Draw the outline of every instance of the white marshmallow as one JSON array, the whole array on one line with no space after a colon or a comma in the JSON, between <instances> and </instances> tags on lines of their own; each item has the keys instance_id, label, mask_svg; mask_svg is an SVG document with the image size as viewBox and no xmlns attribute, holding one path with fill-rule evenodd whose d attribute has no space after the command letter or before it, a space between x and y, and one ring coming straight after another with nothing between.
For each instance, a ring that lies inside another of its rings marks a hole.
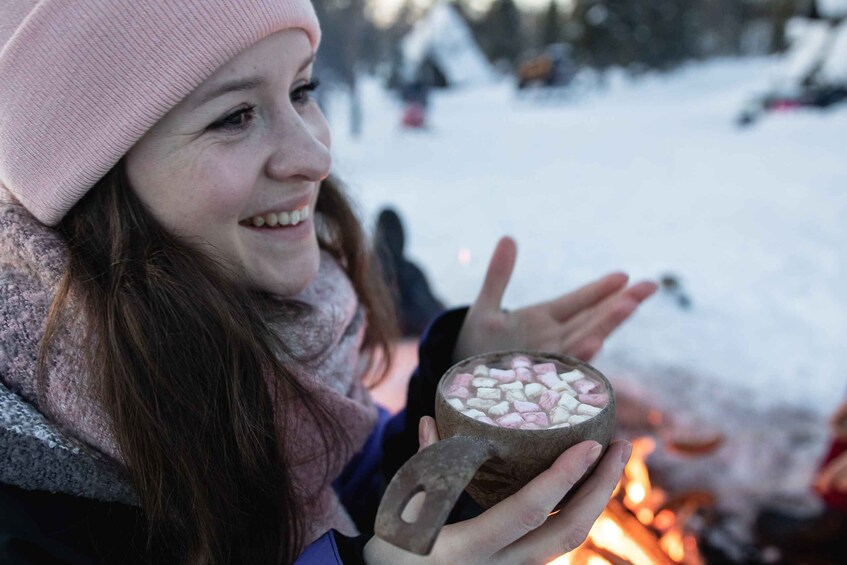
<instances>
[{"instance_id":1,"label":"white marshmallow","mask_svg":"<svg viewBox=\"0 0 847 565\"><path fill-rule=\"evenodd\" d=\"M479 399L499 400L501 399L502 391L498 389L494 388L477 388L476 394Z\"/></svg>"},{"instance_id":2,"label":"white marshmallow","mask_svg":"<svg viewBox=\"0 0 847 565\"><path fill-rule=\"evenodd\" d=\"M568 420L569 424L573 425L578 424L590 419L590 416L582 415L573 415Z\"/></svg>"},{"instance_id":3,"label":"white marshmallow","mask_svg":"<svg viewBox=\"0 0 847 565\"><path fill-rule=\"evenodd\" d=\"M504 401L494 405L488 409L489 415L498 417L504 415L510 411L511 407L510 402Z\"/></svg>"},{"instance_id":4,"label":"white marshmallow","mask_svg":"<svg viewBox=\"0 0 847 565\"><path fill-rule=\"evenodd\" d=\"M512 382L516 380L516 374L515 370L504 370L493 368L489 371L489 376L496 379L501 382L504 383Z\"/></svg>"},{"instance_id":5,"label":"white marshmallow","mask_svg":"<svg viewBox=\"0 0 847 565\"><path fill-rule=\"evenodd\" d=\"M602 411L602 408L595 407L588 404L580 404L577 410L577 414L589 416L594 416L598 414Z\"/></svg>"},{"instance_id":6,"label":"white marshmallow","mask_svg":"<svg viewBox=\"0 0 847 565\"><path fill-rule=\"evenodd\" d=\"M498 381L494 379L486 377L477 377L472 380L472 385L477 388L488 388L492 387L496 385Z\"/></svg>"},{"instance_id":7,"label":"white marshmallow","mask_svg":"<svg viewBox=\"0 0 847 565\"><path fill-rule=\"evenodd\" d=\"M474 409L470 409L463 412L461 413L471 418L476 419L480 417L484 417L485 415L484 413L478 410Z\"/></svg>"},{"instance_id":8,"label":"white marshmallow","mask_svg":"<svg viewBox=\"0 0 847 565\"><path fill-rule=\"evenodd\" d=\"M453 407L453 408L459 411L460 411L464 410L464 406L462 402L457 398L451 398L446 401Z\"/></svg>"},{"instance_id":9,"label":"white marshmallow","mask_svg":"<svg viewBox=\"0 0 847 565\"><path fill-rule=\"evenodd\" d=\"M559 378L569 383L572 383L579 380L584 379L585 375L576 369L569 372L561 373L559 374Z\"/></svg>"},{"instance_id":10,"label":"white marshmallow","mask_svg":"<svg viewBox=\"0 0 847 565\"><path fill-rule=\"evenodd\" d=\"M568 394L572 396L577 396L577 392L567 381L561 380L555 385L550 389L557 392L562 393Z\"/></svg>"},{"instance_id":11,"label":"white marshmallow","mask_svg":"<svg viewBox=\"0 0 847 565\"><path fill-rule=\"evenodd\" d=\"M479 398L471 398L466 401L467 406L471 408L483 410L487 410L493 406L497 403L495 400L491 400Z\"/></svg>"},{"instance_id":12,"label":"white marshmallow","mask_svg":"<svg viewBox=\"0 0 847 565\"><path fill-rule=\"evenodd\" d=\"M487 366L483 365L478 365L474 368L473 375L479 377L487 377L489 373L489 369Z\"/></svg>"},{"instance_id":13,"label":"white marshmallow","mask_svg":"<svg viewBox=\"0 0 847 565\"><path fill-rule=\"evenodd\" d=\"M508 390L506 393L506 400L512 403L519 401L526 401L527 398L523 391L517 390Z\"/></svg>"},{"instance_id":14,"label":"white marshmallow","mask_svg":"<svg viewBox=\"0 0 847 565\"><path fill-rule=\"evenodd\" d=\"M527 384L524 390L527 397L531 399L538 397L546 390L547 390L545 386L539 383L531 383Z\"/></svg>"},{"instance_id":15,"label":"white marshmallow","mask_svg":"<svg viewBox=\"0 0 847 565\"><path fill-rule=\"evenodd\" d=\"M506 391L511 390L517 390L522 391L524 387L523 383L519 381L515 381L510 383L505 383L498 385L499 388Z\"/></svg>"},{"instance_id":16,"label":"white marshmallow","mask_svg":"<svg viewBox=\"0 0 847 565\"><path fill-rule=\"evenodd\" d=\"M563 406L557 406L552 410L551 415L552 422L555 424L566 423L569 419L571 417L571 413Z\"/></svg>"},{"instance_id":17,"label":"white marshmallow","mask_svg":"<svg viewBox=\"0 0 847 565\"><path fill-rule=\"evenodd\" d=\"M558 401L558 405L563 407L573 413L575 412L580 404L578 400L572 396L566 394L562 394Z\"/></svg>"}]
</instances>

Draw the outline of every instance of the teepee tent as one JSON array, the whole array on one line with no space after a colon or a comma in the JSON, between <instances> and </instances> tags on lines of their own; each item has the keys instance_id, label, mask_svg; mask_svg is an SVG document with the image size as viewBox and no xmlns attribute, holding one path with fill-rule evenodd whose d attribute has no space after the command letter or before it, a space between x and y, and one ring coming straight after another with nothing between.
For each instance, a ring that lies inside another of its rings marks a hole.
<instances>
[{"instance_id":1,"label":"teepee tent","mask_svg":"<svg viewBox=\"0 0 847 565\"><path fill-rule=\"evenodd\" d=\"M449 86L481 83L491 81L494 77L494 72L481 50L475 41L469 28L453 6L443 1L435 4L403 39L401 44L402 64L401 74L405 82L410 82L422 80L434 86Z\"/></svg>"}]
</instances>

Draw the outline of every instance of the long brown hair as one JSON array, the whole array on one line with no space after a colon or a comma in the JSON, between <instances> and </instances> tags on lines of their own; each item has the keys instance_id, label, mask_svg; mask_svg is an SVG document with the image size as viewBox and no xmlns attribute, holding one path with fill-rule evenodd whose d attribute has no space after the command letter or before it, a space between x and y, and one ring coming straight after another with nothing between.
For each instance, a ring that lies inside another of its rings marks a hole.
<instances>
[{"instance_id":1,"label":"long brown hair","mask_svg":"<svg viewBox=\"0 0 847 565\"><path fill-rule=\"evenodd\" d=\"M233 282L223 268L193 246L165 230L131 190L121 161L70 211L57 228L68 244L69 260L50 310L39 359L39 383L46 383L47 353L66 315L81 314L88 324L86 359L95 395L108 417L149 526L147 547L153 562L226 563L291 563L303 549L306 524L302 515L303 502L292 479L292 455L286 448L285 406L301 403L321 429L325 448L347 439L317 398L310 396L286 365L300 360L268 323L268 312L295 316L307 306L253 291ZM368 319L365 347L387 363L393 327L390 297L369 254L360 225L338 184L329 178L322 185L316 208L320 244L337 258L351 279Z\"/></svg>"}]
</instances>

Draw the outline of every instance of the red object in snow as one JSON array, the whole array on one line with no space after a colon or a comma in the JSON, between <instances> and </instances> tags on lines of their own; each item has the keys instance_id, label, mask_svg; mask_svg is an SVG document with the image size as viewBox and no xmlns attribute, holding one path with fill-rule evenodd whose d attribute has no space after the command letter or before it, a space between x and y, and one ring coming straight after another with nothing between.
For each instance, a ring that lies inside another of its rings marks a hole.
<instances>
[{"instance_id":1,"label":"red object in snow","mask_svg":"<svg viewBox=\"0 0 847 565\"><path fill-rule=\"evenodd\" d=\"M834 509L847 513L847 492L831 491L827 493L819 493L827 506ZM836 438L833 441L827 454L822 463L821 468L843 453L847 452L847 440Z\"/></svg>"},{"instance_id":2,"label":"red object in snow","mask_svg":"<svg viewBox=\"0 0 847 565\"><path fill-rule=\"evenodd\" d=\"M784 100L775 103L772 108L775 111L782 112L795 110L800 108L801 104L797 101L791 100Z\"/></svg>"},{"instance_id":3,"label":"red object in snow","mask_svg":"<svg viewBox=\"0 0 847 565\"><path fill-rule=\"evenodd\" d=\"M410 103L406 105L402 119L403 126L409 128L422 128L425 124L425 110L424 106L418 103Z\"/></svg>"}]
</instances>

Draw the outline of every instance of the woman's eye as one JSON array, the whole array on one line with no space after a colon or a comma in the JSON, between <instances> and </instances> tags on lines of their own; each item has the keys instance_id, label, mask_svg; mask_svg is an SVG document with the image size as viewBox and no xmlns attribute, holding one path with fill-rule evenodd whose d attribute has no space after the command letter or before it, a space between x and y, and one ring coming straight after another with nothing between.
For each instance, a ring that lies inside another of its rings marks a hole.
<instances>
[{"instance_id":1,"label":"woman's eye","mask_svg":"<svg viewBox=\"0 0 847 565\"><path fill-rule=\"evenodd\" d=\"M293 102L300 104L304 104L311 100L311 92L314 92L320 85L320 80L315 79L293 90L291 96Z\"/></svg>"},{"instance_id":2,"label":"woman's eye","mask_svg":"<svg viewBox=\"0 0 847 565\"><path fill-rule=\"evenodd\" d=\"M210 125L208 129L215 130L239 130L244 128L252 121L254 109L254 106L250 106L236 111L217 121Z\"/></svg>"}]
</instances>

